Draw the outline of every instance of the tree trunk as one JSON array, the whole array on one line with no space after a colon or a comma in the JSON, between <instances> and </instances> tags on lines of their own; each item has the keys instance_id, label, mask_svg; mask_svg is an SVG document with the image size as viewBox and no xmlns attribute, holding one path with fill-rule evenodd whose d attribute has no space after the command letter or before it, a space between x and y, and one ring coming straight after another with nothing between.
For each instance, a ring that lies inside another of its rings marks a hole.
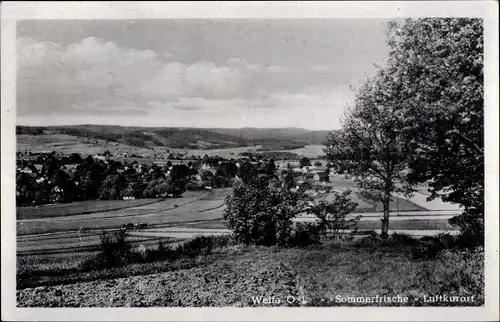
<instances>
[{"instance_id":1,"label":"tree trunk","mask_svg":"<svg viewBox=\"0 0 500 322\"><path fill-rule=\"evenodd\" d=\"M389 207L391 195L390 192L385 192L383 203L383 209L384 215L382 221L382 228L381 237L384 239L388 238L389 222Z\"/></svg>"}]
</instances>

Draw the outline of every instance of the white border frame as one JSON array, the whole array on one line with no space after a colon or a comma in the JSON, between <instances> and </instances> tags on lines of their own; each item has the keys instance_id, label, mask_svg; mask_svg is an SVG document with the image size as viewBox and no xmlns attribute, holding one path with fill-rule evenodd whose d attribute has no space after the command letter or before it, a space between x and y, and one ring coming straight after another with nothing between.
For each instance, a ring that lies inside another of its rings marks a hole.
<instances>
[{"instance_id":1,"label":"white border frame","mask_svg":"<svg viewBox=\"0 0 500 322\"><path fill-rule=\"evenodd\" d=\"M397 321L412 320L472 321L499 320L499 237L498 168L499 107L498 96L499 81L498 74L498 1L471 1L353 2L288 2L2 2L1 13L1 166L1 221L2 271L1 296L2 320L69 321L73 320L104 321L122 320L127 321L149 320L153 321L174 320L197 321L244 321L255 320L278 321L303 321L307 320L326 321L356 320L360 321L375 320ZM15 110L16 58L15 54L16 34L16 19L90 19L233 18L386 18L427 17L443 17L465 16L483 18L485 31L485 112L486 146L485 181L486 187L485 306L476 308L453 307L443 308L416 308L412 307L396 308L357 307L313 308L116 308L76 308L16 308L15 271L16 264L15 251L15 195L14 191L15 181Z\"/></svg>"}]
</instances>

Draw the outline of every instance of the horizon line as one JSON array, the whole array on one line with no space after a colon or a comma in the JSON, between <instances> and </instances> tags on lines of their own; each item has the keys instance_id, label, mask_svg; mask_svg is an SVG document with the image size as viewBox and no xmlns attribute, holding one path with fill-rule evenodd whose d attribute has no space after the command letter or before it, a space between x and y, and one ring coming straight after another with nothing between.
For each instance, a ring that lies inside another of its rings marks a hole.
<instances>
[{"instance_id":1,"label":"horizon line","mask_svg":"<svg viewBox=\"0 0 500 322\"><path fill-rule=\"evenodd\" d=\"M234 127L217 127L189 126L169 126L147 125L135 125L103 124L93 123L71 124L48 124L40 125L24 124L20 124L16 123L16 127L18 126L33 127L60 127L83 126L103 126L126 127L151 128L167 128L190 129L252 129L300 129L310 131L336 131L341 129L313 129L302 127L296 127L292 126L284 127L258 127L254 126Z\"/></svg>"}]
</instances>

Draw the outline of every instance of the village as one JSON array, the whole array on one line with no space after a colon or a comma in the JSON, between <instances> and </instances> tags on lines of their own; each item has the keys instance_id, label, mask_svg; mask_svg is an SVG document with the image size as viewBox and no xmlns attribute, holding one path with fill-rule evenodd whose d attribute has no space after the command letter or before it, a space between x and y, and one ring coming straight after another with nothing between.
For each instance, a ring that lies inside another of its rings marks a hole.
<instances>
[{"instance_id":1,"label":"village","mask_svg":"<svg viewBox=\"0 0 500 322\"><path fill-rule=\"evenodd\" d=\"M185 190L213 189L230 187L241 178L242 166L254 168L258 177L283 177L291 170L298 185L309 184L329 186L330 176L339 173L338 169L333 168L331 162L318 159L311 161L307 156L295 161L266 159L259 154L252 156L240 156L236 159L226 159L216 156L191 159L184 159L179 155L175 158L166 160L151 158L141 163L136 160L124 159L118 162L110 152L86 156L75 153L66 156L55 152L30 153L19 153L17 163L17 195L19 204L37 204L85 200L86 196L78 191L87 190L81 185L90 184L82 178L86 167L92 166L98 171L93 173L93 185L100 193L97 197L104 199L120 199L127 200L139 198L163 198L177 195L166 182L172 182L172 172L179 173L182 179L175 177L176 182L183 181L178 191ZM107 188L101 185L108 181L116 182L120 181L119 190L110 194L105 192Z\"/></svg>"}]
</instances>

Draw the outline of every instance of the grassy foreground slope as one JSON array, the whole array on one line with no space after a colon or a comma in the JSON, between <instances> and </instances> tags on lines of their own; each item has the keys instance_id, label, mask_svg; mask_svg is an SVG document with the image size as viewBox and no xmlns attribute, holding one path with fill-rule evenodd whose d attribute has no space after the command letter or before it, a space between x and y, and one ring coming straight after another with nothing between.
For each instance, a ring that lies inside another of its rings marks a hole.
<instances>
[{"instance_id":1,"label":"grassy foreground slope","mask_svg":"<svg viewBox=\"0 0 500 322\"><path fill-rule=\"evenodd\" d=\"M117 273L108 270L100 279L65 285L42 286L17 290L18 306L64 307L185 306L344 306L350 305L387 306L399 305L422 306L478 306L484 303L483 252L445 251L432 260L412 259L408 249L401 245L383 247L367 245L341 245L330 244L299 249L295 248L228 246L215 250L211 255L194 257L189 263L154 262L117 269ZM409 296L409 303L342 303L337 301L337 297L378 296ZM472 301L461 303L424 303L424 295L431 296L436 294L445 294L451 296L474 296ZM258 297L275 296L274 303L264 304ZM299 300L291 304L285 301L289 295Z\"/></svg>"}]
</instances>

